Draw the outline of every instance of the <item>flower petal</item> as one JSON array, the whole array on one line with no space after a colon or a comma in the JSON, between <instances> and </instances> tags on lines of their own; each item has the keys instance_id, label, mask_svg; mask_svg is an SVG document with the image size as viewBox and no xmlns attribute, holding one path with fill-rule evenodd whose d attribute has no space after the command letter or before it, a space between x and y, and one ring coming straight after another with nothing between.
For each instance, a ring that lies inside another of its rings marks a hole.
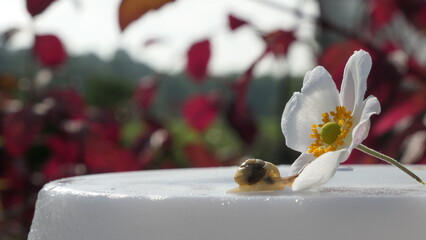
<instances>
[{"instance_id":1,"label":"flower petal","mask_svg":"<svg viewBox=\"0 0 426 240\"><path fill-rule=\"evenodd\" d=\"M349 147L350 151L357 146L362 143L368 135L370 127L370 117L374 114L379 114L381 110L380 104L377 98L373 96L369 96L368 98L364 100L363 104L363 108L360 120L356 126L354 128L352 132L352 141L350 146Z\"/></svg>"},{"instance_id":2,"label":"flower petal","mask_svg":"<svg viewBox=\"0 0 426 240\"><path fill-rule=\"evenodd\" d=\"M292 176L299 173L305 166L307 164L315 159L316 158L312 155L314 154L305 153L302 153L294 162L291 166L289 176Z\"/></svg>"},{"instance_id":3,"label":"flower petal","mask_svg":"<svg viewBox=\"0 0 426 240\"><path fill-rule=\"evenodd\" d=\"M358 120L360 115L360 108L362 104L366 90L367 84L367 79L372 65L372 61L370 56L366 51L360 50L355 52L349 59L345 67L344 72L343 80L341 88L340 96L343 103L347 110L352 111L355 120Z\"/></svg>"},{"instance_id":4,"label":"flower petal","mask_svg":"<svg viewBox=\"0 0 426 240\"><path fill-rule=\"evenodd\" d=\"M292 186L293 191L301 191L310 189L318 187L324 184L330 180L334 175L342 159L347 159L350 153L347 149L343 149L336 151L328 152L322 155L307 165L300 174L295 180Z\"/></svg>"},{"instance_id":5,"label":"flower petal","mask_svg":"<svg viewBox=\"0 0 426 240\"><path fill-rule=\"evenodd\" d=\"M300 93L298 92L294 93L292 97L286 105L282 116L281 125L287 146L300 152L305 152L313 140L310 136L312 124L317 124L321 123L322 113L327 112L334 111L336 106L341 105L339 99L339 94L335 85L330 75L323 67L319 66L306 74L304 79L303 86Z\"/></svg>"}]
</instances>

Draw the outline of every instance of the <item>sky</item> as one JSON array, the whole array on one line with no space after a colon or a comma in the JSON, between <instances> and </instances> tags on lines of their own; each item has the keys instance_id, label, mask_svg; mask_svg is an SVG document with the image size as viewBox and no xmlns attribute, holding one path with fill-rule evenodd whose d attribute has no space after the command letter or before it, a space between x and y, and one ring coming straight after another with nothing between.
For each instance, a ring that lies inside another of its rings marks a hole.
<instances>
[{"instance_id":1,"label":"sky","mask_svg":"<svg viewBox=\"0 0 426 240\"><path fill-rule=\"evenodd\" d=\"M277 59L271 55L265 58L254 70L257 75L281 76L285 74L302 75L315 64L314 52L316 48L314 40L315 27L310 18L303 18L297 17L284 9L295 9L302 11L304 15L314 16L318 15L318 7L315 1L311 0L180 0L167 4L157 11L151 11L131 24L125 31L121 32L118 25L118 7L121 0L58 0L53 3L41 14L32 19L26 10L25 0L0 0L0 33L15 26L21 31L13 37L9 46L12 49L29 48L32 44L33 34L54 34L59 36L70 54L75 55L93 53L106 60L111 59L117 49L123 49L129 53L134 60L144 63L158 71L167 73L178 72L184 69L186 52L193 42L206 38L211 39L213 52L208 71L213 75L222 75L244 71L262 52L265 46L256 30L267 32L279 29L290 30L295 29L297 37L301 40L291 46L287 58ZM246 26L232 32L227 28L227 17L229 13L249 21L254 27ZM150 39L158 39L154 44L147 45L143 44ZM278 8L273 5L263 3L263 1L275 3L283 8Z\"/></svg>"}]
</instances>

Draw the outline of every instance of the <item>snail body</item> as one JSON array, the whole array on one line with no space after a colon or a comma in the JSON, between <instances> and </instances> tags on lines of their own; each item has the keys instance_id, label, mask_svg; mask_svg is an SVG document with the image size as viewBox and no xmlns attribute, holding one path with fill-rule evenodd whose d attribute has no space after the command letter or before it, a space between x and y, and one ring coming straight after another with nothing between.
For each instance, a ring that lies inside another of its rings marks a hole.
<instances>
[{"instance_id":1,"label":"snail body","mask_svg":"<svg viewBox=\"0 0 426 240\"><path fill-rule=\"evenodd\" d=\"M283 190L287 186L291 186L294 180L298 176L293 176L285 178L282 178L278 169L274 164L258 159L249 159L242 163L235 174L234 178L235 182L240 186L229 191L232 192L239 192L262 191L270 191Z\"/></svg>"}]
</instances>

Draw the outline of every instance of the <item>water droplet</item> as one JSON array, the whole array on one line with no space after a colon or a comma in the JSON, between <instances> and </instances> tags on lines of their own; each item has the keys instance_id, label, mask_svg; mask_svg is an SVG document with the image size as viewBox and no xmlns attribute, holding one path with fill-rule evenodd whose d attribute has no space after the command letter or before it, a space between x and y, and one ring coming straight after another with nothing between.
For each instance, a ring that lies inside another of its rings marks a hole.
<instances>
[{"instance_id":1,"label":"water droplet","mask_svg":"<svg viewBox=\"0 0 426 240\"><path fill-rule=\"evenodd\" d=\"M304 199L302 198L297 198L296 200L295 198L295 203L297 203L301 205L303 204Z\"/></svg>"}]
</instances>

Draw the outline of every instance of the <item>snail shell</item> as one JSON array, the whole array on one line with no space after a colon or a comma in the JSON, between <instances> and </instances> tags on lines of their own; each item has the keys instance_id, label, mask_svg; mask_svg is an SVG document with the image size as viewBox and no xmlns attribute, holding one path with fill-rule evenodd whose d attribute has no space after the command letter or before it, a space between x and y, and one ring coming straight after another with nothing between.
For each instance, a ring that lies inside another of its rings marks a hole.
<instances>
[{"instance_id":1,"label":"snail shell","mask_svg":"<svg viewBox=\"0 0 426 240\"><path fill-rule=\"evenodd\" d=\"M278 169L274 164L258 159L249 159L242 163L235 174L234 179L239 186L240 187L230 190L230 192L261 191L266 191L283 190L288 184L281 177L280 173Z\"/></svg>"}]
</instances>

